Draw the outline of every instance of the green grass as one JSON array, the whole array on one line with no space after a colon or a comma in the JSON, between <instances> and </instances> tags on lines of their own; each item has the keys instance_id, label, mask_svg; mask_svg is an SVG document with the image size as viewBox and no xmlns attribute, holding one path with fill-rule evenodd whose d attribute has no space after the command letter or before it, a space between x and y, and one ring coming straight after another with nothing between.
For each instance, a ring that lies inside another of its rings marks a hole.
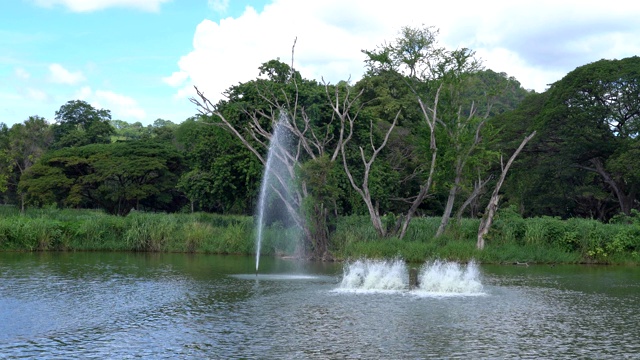
<instances>
[{"instance_id":1,"label":"green grass","mask_svg":"<svg viewBox=\"0 0 640 360\"><path fill-rule=\"evenodd\" d=\"M435 217L414 218L404 239L393 237L379 239L367 216L355 216L341 217L330 240L330 249L337 260L353 258L401 258L411 262L421 262L431 259L451 260L464 262L473 259L485 263L577 263L640 264L640 216L619 219L611 225L588 219L561 220L549 217L523 219L510 209L500 210L486 241L486 247L482 252L476 249L478 219L463 219L459 222L452 222L445 234L438 238L434 237L440 219ZM100 211L64 209L30 209L23 215L14 207L0 206L0 251L130 251L153 252L189 252L227 254L254 254L256 233L253 216L232 216L202 213L186 214L172 214L133 212L126 217L108 215ZM276 224L264 230L261 251L263 255L289 255L297 253L300 233Z\"/></svg>"}]
</instances>

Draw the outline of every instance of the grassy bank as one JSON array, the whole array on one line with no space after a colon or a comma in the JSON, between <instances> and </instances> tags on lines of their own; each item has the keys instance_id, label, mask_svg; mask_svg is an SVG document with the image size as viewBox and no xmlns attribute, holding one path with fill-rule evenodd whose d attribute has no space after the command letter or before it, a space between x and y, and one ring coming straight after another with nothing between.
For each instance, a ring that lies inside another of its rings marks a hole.
<instances>
[{"instance_id":1,"label":"grassy bank","mask_svg":"<svg viewBox=\"0 0 640 360\"><path fill-rule=\"evenodd\" d=\"M253 242L248 242L253 230L252 219L248 217L224 216L209 214L160 214L133 212L127 217L110 216L99 211L75 210L28 210L23 216L13 209L3 208L0 217L0 250L11 251L42 251L49 250L72 251L140 251L234 253L240 254L253 252Z\"/></svg>"},{"instance_id":2,"label":"grassy bank","mask_svg":"<svg viewBox=\"0 0 640 360\"><path fill-rule=\"evenodd\" d=\"M413 221L404 239L377 239L367 217L350 217L342 219L332 242L336 245L335 251L343 258L368 257L389 257L398 256L409 261L419 262L435 258L463 261L474 259L484 263L570 263L615 264L640 264L640 213L635 213L629 217L617 217L612 223L606 224L593 220L576 218L567 220L549 217L544 217L524 219L511 209L504 209L498 213L487 239L485 249L481 251L476 250L477 231L479 224L479 219L463 219L458 223L454 223L444 235L438 238L434 237L441 218L418 218Z\"/></svg>"},{"instance_id":3,"label":"grassy bank","mask_svg":"<svg viewBox=\"0 0 640 360\"><path fill-rule=\"evenodd\" d=\"M640 263L640 221L637 216L618 218L615 223L605 224L593 220L579 219L561 220L549 217L522 219L514 212L507 209L500 212L489 235L485 250L479 252L475 247L478 219L465 219L452 225L446 234L438 238L433 238L439 223L439 218L418 218L413 221L405 238L378 239L367 217L363 216L342 217L331 239L331 250L338 259L366 257L371 258L383 258L400 257L408 261L417 262L436 258L463 261L474 259L486 263L513 263L517 262L540 263ZM254 218L246 216L227 216L200 213L188 214L132 213L126 217L110 216L99 211L44 209L30 209L23 216L13 207L0 207L0 251L129 251L190 252L224 254L255 254L255 233ZM292 254L295 250L295 234L278 226L265 230L261 253L267 255Z\"/></svg>"}]
</instances>

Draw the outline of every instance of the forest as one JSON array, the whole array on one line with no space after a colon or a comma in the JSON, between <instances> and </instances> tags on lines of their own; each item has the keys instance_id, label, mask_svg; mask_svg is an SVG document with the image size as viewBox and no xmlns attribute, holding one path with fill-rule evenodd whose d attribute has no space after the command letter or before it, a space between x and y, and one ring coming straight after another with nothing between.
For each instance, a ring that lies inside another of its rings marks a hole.
<instances>
[{"instance_id":1,"label":"forest","mask_svg":"<svg viewBox=\"0 0 640 360\"><path fill-rule=\"evenodd\" d=\"M437 238L465 219L488 220L487 232L497 211L519 219L550 218L558 220L590 219L605 223L634 223L638 217L638 191L640 187L640 57L600 61L579 66L540 94L523 88L516 78L485 68L472 49L448 49L439 45L437 29L405 27L396 38L376 48L364 50L366 75L354 83L346 80L334 84L302 77L294 67L276 58L256 68L256 79L228 87L223 100L213 103L198 89L193 101L194 116L177 122L159 119L149 126L112 119L109 109L97 109L82 100L69 100L49 119L35 115L10 127L0 123L0 180L1 202L18 208L99 209L110 215L128 216L131 211L178 213L204 212L225 215L252 215L255 211L268 148L275 124L283 118L292 146L285 160L296 182L288 185L291 193L272 200L271 212L295 212L291 221L303 228L306 250L320 259L329 250L339 217L366 216L376 239L404 239L412 219L438 217ZM640 241L628 240L624 251L640 251Z\"/></svg>"}]
</instances>

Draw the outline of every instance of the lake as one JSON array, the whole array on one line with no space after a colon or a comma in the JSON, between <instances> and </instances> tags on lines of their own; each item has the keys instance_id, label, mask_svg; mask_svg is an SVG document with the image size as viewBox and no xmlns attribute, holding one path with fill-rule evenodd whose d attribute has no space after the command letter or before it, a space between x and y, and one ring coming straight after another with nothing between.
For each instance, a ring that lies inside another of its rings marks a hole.
<instances>
[{"instance_id":1,"label":"lake","mask_svg":"<svg viewBox=\"0 0 640 360\"><path fill-rule=\"evenodd\" d=\"M265 257L260 260L260 273L255 276L255 257L173 254L99 253L0 253L0 358L59 359L119 359L142 358L165 359L242 358L267 359L326 359L521 358L525 359L638 358L640 349L640 268L616 266L507 266L463 265L441 262L412 265L420 268L420 288L409 289L407 265L398 261L360 261L343 264L309 263Z\"/></svg>"}]
</instances>

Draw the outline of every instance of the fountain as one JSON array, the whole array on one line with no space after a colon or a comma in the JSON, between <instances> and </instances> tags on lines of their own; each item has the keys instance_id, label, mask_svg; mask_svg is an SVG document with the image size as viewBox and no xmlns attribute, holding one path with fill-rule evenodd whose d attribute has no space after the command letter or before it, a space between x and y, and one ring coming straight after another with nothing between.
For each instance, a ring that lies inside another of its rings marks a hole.
<instances>
[{"instance_id":1,"label":"fountain","mask_svg":"<svg viewBox=\"0 0 640 360\"><path fill-rule=\"evenodd\" d=\"M413 294L423 296L482 295L483 288L479 278L480 274L477 264L473 261L465 265L453 262L437 261L427 262L418 270L417 278L412 282L411 277L415 276L403 260L398 259L394 260L359 260L345 264L343 277L336 291L345 292L367 293L392 292L404 292L408 290Z\"/></svg>"},{"instance_id":2,"label":"fountain","mask_svg":"<svg viewBox=\"0 0 640 360\"><path fill-rule=\"evenodd\" d=\"M406 263L402 260L397 259L392 261L384 260L358 260L352 263L345 264L343 278L340 284L340 289L349 290L376 291L395 290L401 290L407 287L405 272L407 272Z\"/></svg>"},{"instance_id":3,"label":"fountain","mask_svg":"<svg viewBox=\"0 0 640 360\"><path fill-rule=\"evenodd\" d=\"M256 260L256 276L258 272L262 241L263 241L264 231L267 221L266 217L269 204L277 196L286 198L291 196L288 187L292 185L293 175L291 167L287 162L291 159L288 155L289 140L287 130L285 125L287 120L286 114L281 113L279 120L275 125L269 147L260 192L257 213Z\"/></svg>"},{"instance_id":4,"label":"fountain","mask_svg":"<svg viewBox=\"0 0 640 360\"><path fill-rule=\"evenodd\" d=\"M481 294L483 288L479 278L480 273L477 265L473 260L464 266L455 262L446 262L437 260L425 264L421 269L419 276L420 281L419 290L432 294Z\"/></svg>"},{"instance_id":5,"label":"fountain","mask_svg":"<svg viewBox=\"0 0 640 360\"><path fill-rule=\"evenodd\" d=\"M482 295L482 285L479 280L479 270L474 261L465 266L452 262L435 261L426 263L419 269L408 269L403 259L393 260L359 260L345 265L343 278L336 292L391 292L408 291L420 295ZM295 158L289 152L291 141L287 127L288 116L282 112L278 121L274 126L269 146L260 192L257 211L257 221L255 274L258 275L262 243L267 225L274 222L274 213L285 214L290 218L284 221L283 225L300 224L300 219L294 219L297 211L291 192L294 181ZM314 277L296 274L271 276L272 279L314 279Z\"/></svg>"}]
</instances>

